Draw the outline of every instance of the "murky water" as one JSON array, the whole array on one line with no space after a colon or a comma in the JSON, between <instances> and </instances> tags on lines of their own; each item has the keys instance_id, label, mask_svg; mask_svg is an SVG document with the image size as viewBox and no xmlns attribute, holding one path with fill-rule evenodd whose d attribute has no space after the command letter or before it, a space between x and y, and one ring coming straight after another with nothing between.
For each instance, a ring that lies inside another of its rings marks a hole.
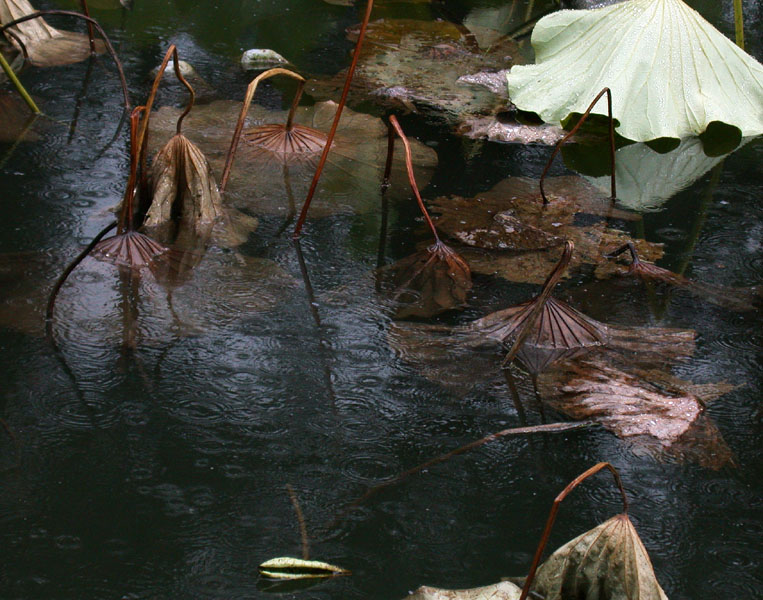
<instances>
[{"instance_id":1,"label":"murky water","mask_svg":"<svg viewBox=\"0 0 763 600\"><path fill-rule=\"evenodd\" d=\"M522 423L507 387L494 372L473 372L473 384L461 393L439 386L389 344L393 312L368 275L378 262L380 214L372 210L310 219L302 244L304 271L280 214L260 214L259 228L238 251L211 248L191 280L164 287L147 278L136 283L105 263L86 260L60 294L55 325L59 354L46 341L41 323L48 291L65 264L110 220L127 181L128 156L126 128L112 141L120 114L120 89L106 60L94 64L85 90L86 64L24 73L23 79L50 118L34 124L35 142L0 144L0 179L5 216L0 223L2 418L9 430L0 429L0 598L251 598L273 591L257 577L257 565L270 557L301 553L299 528L286 486L293 486L307 521L311 556L351 569L353 574L287 596L296 598L401 598L418 584L467 588L526 573L552 499L569 480L597 461L608 460L619 468L632 502L632 518L652 558L659 581L671 599L755 598L761 585L760 311L731 312L682 290L649 289L628 280L597 281L587 269L572 277L557 293L591 316L610 323L689 328L698 331L697 353L672 371L695 384L725 380L739 387L711 404L706 411L735 458L720 470L642 454L603 429L498 440L381 491L345 513L371 486L483 435ZM151 71L172 41L207 84L200 101L241 97L248 79L236 63L242 49L271 46L305 73L330 76L349 62L344 29L358 21L360 9L310 0L232 0L210 3L136 0L132 12L91 8L115 41L135 100L146 97ZM739 287L760 284L763 273L762 142L756 138L714 166L630 228L633 234L666 245L661 265L708 284ZM439 164L423 196L475 195L510 175L539 176L549 149L461 141L445 127L413 115L403 119L404 128L437 151ZM619 511L617 492L604 476L586 483L565 502L551 545L559 544ZM480 275L465 312L433 320L459 324L528 298L538 288ZM425 234L405 189L391 200L384 263L409 254ZM501 7L502 2L452 2L437 4L379 2L379 15L464 19L473 8ZM732 29L730 12L700 1L696 6L726 33ZM542 420L527 381L521 381L527 422ZM288 103L279 86L267 86L260 101L273 108ZM759 18L752 10L748 36L753 54L760 58ZM182 102L181 93L165 90L158 104Z\"/></svg>"}]
</instances>

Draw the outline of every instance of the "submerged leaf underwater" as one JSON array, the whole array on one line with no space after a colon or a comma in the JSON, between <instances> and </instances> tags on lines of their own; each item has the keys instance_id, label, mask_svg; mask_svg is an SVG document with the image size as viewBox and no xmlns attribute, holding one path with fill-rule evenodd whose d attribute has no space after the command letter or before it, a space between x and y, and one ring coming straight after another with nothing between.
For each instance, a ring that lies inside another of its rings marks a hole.
<instances>
[{"instance_id":1,"label":"submerged leaf underwater","mask_svg":"<svg viewBox=\"0 0 763 600\"><path fill-rule=\"evenodd\" d=\"M518 597L502 577L526 575L553 499L569 480L600 460L616 465L630 500L629 515L667 598L754 598L760 589L763 480L760 282L763 276L763 137L747 139L727 155L707 156L693 137L666 154L618 140L620 203L608 205L608 147L596 132L565 147L545 181L552 203L541 215L536 185L552 149L547 144L495 143L459 135L460 87L468 93L470 117L508 102L468 83L437 83L444 101L412 92L415 73L396 88L379 71L428 59L458 72L458 55L493 69L507 47L532 64L528 26L558 4L550 0L376 1L371 21L452 22L459 38L427 49L406 29L405 54L395 63L397 37L383 34L363 51L359 82L383 86L386 94L351 94L337 136L298 247L290 235L315 166L314 156L290 163L241 144L222 203L225 227L199 236L191 227L160 243L170 251L136 274L88 256L72 273L57 297L51 343L44 328L47 296L68 263L114 218L130 173L130 129L116 72L107 55L60 67L25 67L18 76L45 115L32 120L9 82L0 85L0 296L0 598L252 598L283 590L291 598L399 600L413 590L485 588ZM108 34L123 64L133 104L143 104L169 43L193 68L196 103L182 131L206 156L217 183L246 88L254 75L239 64L245 49L272 49L308 80L296 120L325 132L333 116L337 75L346 70L366 3L308 0L132 1L92 1L89 9ZM500 367L508 349L499 342L472 346L444 343L442 336L536 297L569 237L577 250L552 297L600 325L622 332L616 353L598 345L533 374L515 364L511 384ZM400 315L400 304L378 275L433 243L407 181L401 146L397 146L389 187L383 192L388 115L395 114L413 146L415 178L442 240L469 264L473 278L447 312ZM607 521L618 507L618 491L604 477L590 480L567 499L545 554ZM265 560L302 553L301 524L312 560L340 566L352 575L314 580L311 588L274 587L257 574ZM149 163L172 136L189 94L169 76L161 83L150 122ZM297 83L275 77L259 85L246 128L285 121ZM397 481L399 474L498 430L581 419L596 419L599 425L549 433L502 437ZM623 276L631 260L604 256L633 240L642 259L676 275L676 279ZM735 35L731 3L687 1L730 40ZM760 60L763 47L757 0L745 1L747 52ZM642 332L678 331L683 337L663 355ZM84 22L46 15L49 26L88 35ZM79 10L80 0L33 0L34 8ZM675 403L645 419L641 400ZM168 196L177 196L184 180L168 179ZM294 512L287 485L298 499L304 522ZM599 401L614 389L624 402ZM510 45L496 42L505 33L517 33Z\"/></svg>"}]
</instances>

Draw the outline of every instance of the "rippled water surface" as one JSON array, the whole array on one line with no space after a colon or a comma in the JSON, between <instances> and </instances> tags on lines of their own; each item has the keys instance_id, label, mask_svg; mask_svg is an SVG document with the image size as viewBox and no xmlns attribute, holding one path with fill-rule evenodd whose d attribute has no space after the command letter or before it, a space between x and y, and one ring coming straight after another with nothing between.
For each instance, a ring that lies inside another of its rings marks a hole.
<instances>
[{"instance_id":1,"label":"rippled water surface","mask_svg":"<svg viewBox=\"0 0 763 600\"><path fill-rule=\"evenodd\" d=\"M109 265L87 258L59 295L54 325L57 353L43 335L46 296L61 270L110 219L126 184L129 157L126 127L118 129L121 95L107 60L22 74L47 116L34 124L30 142L0 142L0 194L5 214L0 223L0 373L0 599L151 598L251 598L274 591L257 576L257 565L271 557L301 554L299 526L286 487L292 485L304 513L312 557L341 565L354 573L285 597L397 599L418 586L472 587L526 574L552 499L568 481L599 460L618 467L632 502L631 514L670 599L758 598L761 585L761 321L759 311L732 312L684 290L652 289L621 278L600 282L585 268L560 287L557 294L599 321L696 329L697 353L672 371L695 384L725 380L739 387L709 405L706 413L733 454L733 462L718 470L640 452L601 428L495 441L386 488L345 511L373 486L440 454L495 431L524 424L497 369L501 355L486 357L495 370L473 371L467 388L457 391L428 378L393 344L393 311L370 276L378 261L381 215L371 210L310 218L301 245L302 265L281 215L259 214L259 227L238 250L212 246L189 278L159 284L149 276L136 281ZM115 41L135 102L147 95L151 72L171 42L198 71L200 103L241 97L249 78L236 63L242 49L272 47L311 76L331 76L349 63L345 29L358 21L361 9L310 0L135 1L129 13L94 0L92 10ZM629 228L633 235L666 244L662 266L712 286L759 286L763 272L763 141L748 141ZM464 142L442 124L412 114L401 120L407 131L437 151L439 164L423 196L475 195L510 175L539 176L550 151L546 147ZM567 499L550 543L558 545L619 511L618 495L608 478L599 475ZM526 299L538 288L478 275L467 310L431 320L459 324ZM383 263L405 257L426 234L405 189L392 196ZM491 10L504 2L463 0L435 3L379 2L378 15L463 20L473 9ZM731 10L700 1L693 4L728 35L733 30ZM289 85L265 86L259 101L274 109L288 104ZM527 423L542 422L529 382L520 380ZM760 58L760 24L754 1L747 29L752 53ZM157 103L182 105L183 93L168 85ZM69 8L78 3L38 2L44 7ZM560 160L553 174L568 173ZM563 419L546 409L547 420Z\"/></svg>"}]
</instances>

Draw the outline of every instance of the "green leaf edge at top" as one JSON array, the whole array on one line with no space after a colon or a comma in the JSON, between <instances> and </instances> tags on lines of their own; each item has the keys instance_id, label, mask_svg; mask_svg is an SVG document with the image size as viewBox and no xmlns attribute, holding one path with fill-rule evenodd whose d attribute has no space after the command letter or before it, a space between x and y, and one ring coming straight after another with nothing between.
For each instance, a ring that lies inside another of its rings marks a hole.
<instances>
[{"instance_id":1,"label":"green leaf edge at top","mask_svg":"<svg viewBox=\"0 0 763 600\"><path fill-rule=\"evenodd\" d=\"M744 137L763 133L763 66L733 43L681 0L628 0L621 3L591 10L561 10L541 19L534 29L531 40L536 54L536 65L514 66L507 76L510 100L520 109L537 113L545 122L559 124L572 113L583 113L592 99L604 86L612 89L614 118L619 122L617 133L636 142L662 138L682 138L703 133L711 122L719 121L738 128ZM597 113L607 114L603 101L593 110Z\"/></svg>"},{"instance_id":2,"label":"green leaf edge at top","mask_svg":"<svg viewBox=\"0 0 763 600\"><path fill-rule=\"evenodd\" d=\"M351 572L340 567L319 561L313 561L289 557L279 557L266 561L259 565L259 570L262 575L275 579L287 579L291 580L298 579L319 578L332 577L340 575L349 575ZM324 573L308 572L301 573L297 572L284 572L274 571L271 569L300 569L320 571Z\"/></svg>"}]
</instances>

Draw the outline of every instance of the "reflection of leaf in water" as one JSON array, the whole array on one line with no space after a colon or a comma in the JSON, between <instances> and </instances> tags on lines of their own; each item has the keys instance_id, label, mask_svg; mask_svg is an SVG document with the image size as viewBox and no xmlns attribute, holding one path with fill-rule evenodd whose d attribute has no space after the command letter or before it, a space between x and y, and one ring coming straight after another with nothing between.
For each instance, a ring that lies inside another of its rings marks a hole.
<instances>
[{"instance_id":1,"label":"reflection of leaf in water","mask_svg":"<svg viewBox=\"0 0 763 600\"><path fill-rule=\"evenodd\" d=\"M347 213L353 214L377 210L387 148L387 129L380 119L345 108L310 214L318 216ZM248 148L242 143L226 189L226 197L231 201L256 213L271 214L286 214L294 210L294 198L304 197L317 164L318 153L311 160L291 162L285 166L281 157L261 149ZM215 172L220 174L242 103L230 101L218 101L207 105L195 107L184 121L183 131L194 139L209 160ZM310 107L298 107L293 121L326 132L334 116L337 104L331 102L322 102ZM174 134L179 109L164 107L152 115L150 143L156 148ZM411 139L414 162L417 166L417 177L423 186L428 181L437 162L435 151ZM252 104L247 121L248 127L285 122L287 111L274 111ZM393 184L387 195L408 195L402 156L395 156L392 174Z\"/></svg>"},{"instance_id":2,"label":"reflection of leaf in water","mask_svg":"<svg viewBox=\"0 0 763 600\"><path fill-rule=\"evenodd\" d=\"M609 199L579 177L567 176L548 179L546 185L550 203L544 209L536 180L522 177L512 177L505 179L489 190L469 199L460 197L438 198L431 203L433 210L442 216L434 220L441 231L474 247L460 249L473 271L488 274L495 274L512 281L541 284L556 263L559 253L552 248L564 239L573 240L576 250L571 263L573 269L583 264L598 264L597 276L606 277L612 274L616 268L603 256L604 252L631 240L624 232L608 227L602 219L590 225L577 225L575 219L576 215L590 215L630 220L635 215L612 208ZM640 253L651 261L662 257L661 245L633 239ZM496 252L495 249L526 249L546 247L552 249L533 252Z\"/></svg>"},{"instance_id":3,"label":"reflection of leaf in water","mask_svg":"<svg viewBox=\"0 0 763 600\"><path fill-rule=\"evenodd\" d=\"M21 134L24 134L23 141L32 142L40 140L39 135L32 130L27 130L27 125L34 116L32 112L16 93L12 93L0 92L0 142L13 142L17 140Z\"/></svg>"},{"instance_id":4,"label":"reflection of leaf in water","mask_svg":"<svg viewBox=\"0 0 763 600\"><path fill-rule=\"evenodd\" d=\"M647 552L627 514L619 514L558 548L538 569L531 589L547 600L563 600L569 598L585 598L589 600L668 600L657 580Z\"/></svg>"},{"instance_id":5,"label":"reflection of leaf in water","mask_svg":"<svg viewBox=\"0 0 763 600\"><path fill-rule=\"evenodd\" d=\"M394 299L399 305L394 318L401 319L413 316L418 317L430 317L451 309L460 308L466 304L466 296L472 285L469 267L460 256L442 242L438 242L418 252L380 270L379 274L383 287L388 287L394 290Z\"/></svg>"},{"instance_id":6,"label":"reflection of leaf in water","mask_svg":"<svg viewBox=\"0 0 763 600\"><path fill-rule=\"evenodd\" d=\"M56 29L49 25L41 17L18 24L11 28L21 40L28 53L30 63L39 67L60 66L82 61L90 57L90 44L88 36L84 34ZM36 12L33 6L26 0L0 0L0 23L7 23L11 21ZM103 41L96 39L95 43L97 52L102 52L106 49ZM10 43L16 44L12 37Z\"/></svg>"},{"instance_id":7,"label":"reflection of leaf in water","mask_svg":"<svg viewBox=\"0 0 763 600\"><path fill-rule=\"evenodd\" d=\"M406 600L518 600L521 594L521 589L511 582L505 581L497 584L471 589L451 590L422 586L410 595L406 596Z\"/></svg>"},{"instance_id":8,"label":"reflection of leaf in water","mask_svg":"<svg viewBox=\"0 0 763 600\"><path fill-rule=\"evenodd\" d=\"M471 86L457 81L460 76L480 71L505 69L519 58L519 51L514 43L504 39L483 52L472 37L467 35L455 24L445 21L428 21L408 19L380 19L369 24L363 49L352 83L350 98L355 101L372 99L391 106L426 111L451 120L460 120L465 113L474 114L491 112L505 103L505 99L480 86ZM344 80L344 72L328 82L308 82L307 90L316 97L335 97ZM358 28L353 26L348 32L348 37L352 42L357 38Z\"/></svg>"},{"instance_id":9,"label":"reflection of leaf in water","mask_svg":"<svg viewBox=\"0 0 763 600\"><path fill-rule=\"evenodd\" d=\"M703 133L712 122L722 122L738 128L745 136L763 133L763 66L738 47L681 0L632 0L599 9L558 11L540 20L533 30L532 40L537 65L513 67L508 78L511 99L521 109L538 113L545 122L558 124L572 113L583 113L589 98L604 87L612 88L613 114L618 123L617 132L624 137L638 142L667 137L680 139Z\"/></svg>"}]
</instances>

